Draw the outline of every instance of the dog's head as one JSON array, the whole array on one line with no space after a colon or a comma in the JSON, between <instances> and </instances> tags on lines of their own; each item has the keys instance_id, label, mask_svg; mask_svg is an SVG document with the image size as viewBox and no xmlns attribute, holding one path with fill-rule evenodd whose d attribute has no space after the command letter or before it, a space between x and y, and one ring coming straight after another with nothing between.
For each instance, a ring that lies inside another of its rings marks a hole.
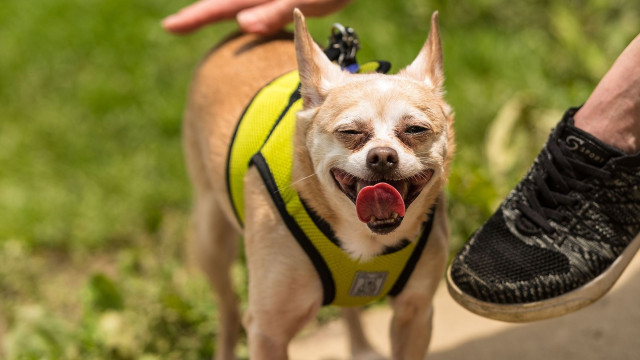
<instances>
[{"instance_id":1,"label":"dog's head","mask_svg":"<svg viewBox=\"0 0 640 360\"><path fill-rule=\"evenodd\" d=\"M307 202L334 226L340 236L340 227L344 228L343 233L366 235L367 239L379 239L387 246L417 232L431 205L439 193L446 177L452 144L452 112L443 99L443 83L442 54L436 12L432 17L431 29L427 40L414 62L396 75L368 74L349 74L330 62L308 33L302 14L295 10L295 42L304 108L298 115L296 134L296 157L294 161L294 178L296 189Z\"/></svg>"}]
</instances>

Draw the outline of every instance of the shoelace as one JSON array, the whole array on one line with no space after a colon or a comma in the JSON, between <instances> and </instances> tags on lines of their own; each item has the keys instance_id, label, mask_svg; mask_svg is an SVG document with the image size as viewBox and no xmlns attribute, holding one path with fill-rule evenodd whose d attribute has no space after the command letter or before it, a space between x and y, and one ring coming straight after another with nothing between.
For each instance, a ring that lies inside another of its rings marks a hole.
<instances>
[{"instance_id":1,"label":"shoelace","mask_svg":"<svg viewBox=\"0 0 640 360\"><path fill-rule=\"evenodd\" d=\"M526 218L532 225L536 225L546 233L552 233L555 229L549 224L549 219L559 222L565 222L569 220L569 214L557 210L561 206L574 206L578 200L568 195L573 190L580 192L587 192L592 190L592 186L580 180L586 177L594 177L600 179L610 178L611 174L607 171L578 160L570 156L570 150L555 140L551 140L547 147L547 151L540 158L540 167L545 170L537 173L533 178L534 186L525 186L524 193L528 203L520 202L515 207L522 213L516 224L519 230L528 233L532 232L532 228L521 222Z\"/></svg>"}]
</instances>

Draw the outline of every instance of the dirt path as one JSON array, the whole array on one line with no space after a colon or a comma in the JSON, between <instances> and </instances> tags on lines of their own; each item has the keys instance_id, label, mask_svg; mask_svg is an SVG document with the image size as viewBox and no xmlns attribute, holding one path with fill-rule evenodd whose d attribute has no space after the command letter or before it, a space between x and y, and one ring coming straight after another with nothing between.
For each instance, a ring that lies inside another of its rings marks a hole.
<instances>
[{"instance_id":1,"label":"dirt path","mask_svg":"<svg viewBox=\"0 0 640 360\"><path fill-rule=\"evenodd\" d=\"M589 307L564 317L527 324L511 324L485 319L467 311L452 300L442 283L433 302L435 307L434 332L428 358L432 360L472 359L477 360L513 359L522 360L544 359L557 360L599 360L603 359L632 360L640 359L640 258L634 259L613 289L604 297ZM293 360L336 360L348 359L348 354L345 330L340 321L334 321L296 340L291 347L290 354ZM385 354L389 355L388 326L391 314L387 308L377 308L364 313L365 327L373 344Z\"/></svg>"}]
</instances>

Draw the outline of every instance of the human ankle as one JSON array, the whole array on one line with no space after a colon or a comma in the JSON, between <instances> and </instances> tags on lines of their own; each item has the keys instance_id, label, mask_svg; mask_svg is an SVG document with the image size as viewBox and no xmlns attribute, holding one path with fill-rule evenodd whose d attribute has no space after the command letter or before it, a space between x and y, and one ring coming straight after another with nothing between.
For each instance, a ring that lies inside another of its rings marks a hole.
<instances>
[{"instance_id":1,"label":"human ankle","mask_svg":"<svg viewBox=\"0 0 640 360\"><path fill-rule=\"evenodd\" d=\"M575 121L575 126L591 134L602 141L623 151L628 154L634 154L640 151L640 68L637 64L637 60L640 56L640 35L638 35L621 54L610 69L600 81L587 101L574 117Z\"/></svg>"},{"instance_id":2,"label":"human ankle","mask_svg":"<svg viewBox=\"0 0 640 360\"><path fill-rule=\"evenodd\" d=\"M588 103L574 115L575 126L599 139L605 143L621 150L627 154L634 154L640 151L640 112L637 105L631 101L624 101L618 98L615 102L616 106L611 106L612 103L606 103L598 104Z\"/></svg>"}]
</instances>

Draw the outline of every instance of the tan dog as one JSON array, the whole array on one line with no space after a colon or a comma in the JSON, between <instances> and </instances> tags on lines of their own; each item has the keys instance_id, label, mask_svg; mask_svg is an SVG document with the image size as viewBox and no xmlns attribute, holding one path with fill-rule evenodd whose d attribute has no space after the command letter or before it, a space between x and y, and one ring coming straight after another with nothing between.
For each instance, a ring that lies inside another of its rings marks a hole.
<instances>
[{"instance_id":1,"label":"tan dog","mask_svg":"<svg viewBox=\"0 0 640 360\"><path fill-rule=\"evenodd\" d=\"M319 267L294 234L291 223L283 220L282 207L274 201L276 193L289 191L332 230L337 242L330 245L355 264L366 264L387 253L393 254L409 238L414 243L424 229L426 220L431 218L422 248L415 246L414 265L399 292L391 298L394 314L391 326L392 359L422 359L426 353L431 333L432 298L444 271L448 248L448 227L442 190L447 176L453 145L452 112L443 99L442 55L436 13L432 17L431 31L424 46L412 64L396 75L368 74L349 74L330 62L308 33L302 14L295 10L295 45L286 35L267 38L243 35L229 39L210 53L198 68L191 91L184 124L184 144L189 174L195 189L194 225L198 259L217 294L220 313L220 327L216 352L216 359L233 359L240 323L238 305L230 277L230 267L236 256L238 234L244 235L249 275L249 306L243 322L247 332L251 359L287 359L287 344L327 300L327 287L319 275ZM275 191L267 190L265 176L255 166L247 167L242 195L244 208L241 222L228 193L227 162L236 124L256 93L273 79L296 68L296 58L300 76L303 110L296 115L292 158L271 160L292 163L291 184ZM350 332L352 356L357 359L381 359L365 339L355 307L346 307L343 311ZM387 273L365 273L368 277L359 279L345 296L360 296L383 286Z\"/></svg>"}]
</instances>

